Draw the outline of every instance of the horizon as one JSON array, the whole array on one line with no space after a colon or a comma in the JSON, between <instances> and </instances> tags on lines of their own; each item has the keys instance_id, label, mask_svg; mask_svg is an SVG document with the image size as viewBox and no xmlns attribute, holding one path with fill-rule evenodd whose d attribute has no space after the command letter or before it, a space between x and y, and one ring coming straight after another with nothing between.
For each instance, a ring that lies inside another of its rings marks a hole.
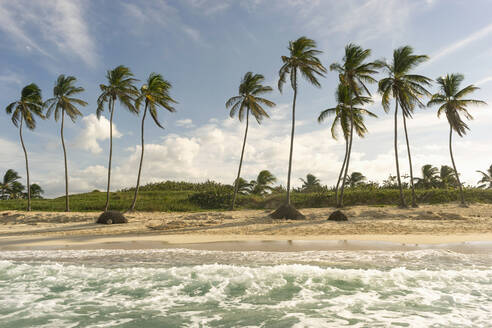
<instances>
[{"instance_id":1,"label":"horizon","mask_svg":"<svg viewBox=\"0 0 492 328\"><path fill-rule=\"evenodd\" d=\"M81 110L84 115L75 125L69 123L66 128L71 193L89 192L94 189L105 190L109 126L106 111L98 122L95 112L99 83L105 83L105 72L121 64L130 67L141 85L151 72L159 73L172 83L171 96L178 101L176 114L161 111L159 116L165 127L162 131L149 120L146 124L146 150L141 184L169 180L195 182L209 180L232 184L235 179L244 127L237 119L230 119L224 102L230 97L236 95L240 80L247 71L263 74L274 90L267 98L277 103L261 126L251 124L241 176L249 181L266 168L278 178L278 184L286 186L292 90L286 88L281 95L276 88L281 55L287 54L288 42L304 35L314 39L323 53L320 57L325 67L342 59L344 46L351 41L372 50L371 60L391 57L393 48L411 44L417 54L427 54L431 59L417 68L416 72L434 79L447 73L459 72L466 75L462 87L473 83L481 89L472 96L487 102L487 106L469 108L475 120L469 122L470 130L464 138L455 137L454 151L458 169L465 184L475 185L481 176L476 170L484 171L491 165L489 128L492 121L492 63L488 59L492 53L492 27L487 14L492 8L492 3L478 0L473 7L460 2L432 0L389 2L380 0L335 2L307 1L271 1L216 2L204 0L144 2L126 1L110 5L103 1L82 3L63 1L29 3L45 15L39 17L23 10L26 1L11 3L0 0L0 35L3 46L0 75L0 100L3 116L0 122L0 174L12 167L25 178L23 153L18 138L18 132L5 112L5 107L19 97L21 88L34 81L42 88L44 100L51 97L53 84L59 74L74 75L86 90L80 97L90 104ZM331 120L321 125L315 121L320 111L335 105L334 94L338 78L336 72L327 72L319 90L302 81L299 87L293 169L293 188L300 185L299 178L311 172L326 185L334 185L343 159L344 141L332 139L329 128ZM393 147L393 115L384 113L374 84L370 88L375 102L368 107L380 117L367 120L368 135L363 139L355 137L350 172L360 171L370 180L382 181L395 173ZM31 181L42 186L49 198L62 195L64 187L63 158L59 135L59 124L52 119L39 121L36 130L23 133L30 161ZM451 166L447 147L448 125L445 117L437 118L436 108L418 109L408 125L415 177L421 177L420 168L425 164ZM134 187L136 180L140 147L140 119L116 105L112 190ZM403 132L399 129L399 150L402 176L409 172ZM465 22L462 29L454 23L458 18ZM438 91L434 84L430 92ZM441 16L445 7L447 16Z\"/></svg>"}]
</instances>

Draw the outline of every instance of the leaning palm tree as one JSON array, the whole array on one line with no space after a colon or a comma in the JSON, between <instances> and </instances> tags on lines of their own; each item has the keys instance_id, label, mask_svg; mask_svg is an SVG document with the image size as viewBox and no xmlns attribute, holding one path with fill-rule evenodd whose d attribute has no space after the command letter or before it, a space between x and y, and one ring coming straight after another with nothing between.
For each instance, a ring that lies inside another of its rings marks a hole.
<instances>
[{"instance_id":1,"label":"leaning palm tree","mask_svg":"<svg viewBox=\"0 0 492 328\"><path fill-rule=\"evenodd\" d=\"M278 88L281 93L283 86L286 82L288 76L289 77L291 86L294 92L292 110L292 121L291 136L287 182L287 190L286 203L279 207L275 212L271 214L272 218L282 219L280 218L292 219L303 218L302 214L297 211L290 203L291 187L290 189L292 164L294 135L295 129L295 111L298 86L297 74L299 73L311 84L317 87L321 86L317 77L323 77L326 70L318 57L322 52L316 49L316 41L303 36L296 40L289 42L289 56L281 56L283 64L279 71L279 75Z\"/></svg>"},{"instance_id":2,"label":"leaning palm tree","mask_svg":"<svg viewBox=\"0 0 492 328\"><path fill-rule=\"evenodd\" d=\"M48 99L45 103L45 107L49 107L45 116L49 118L49 117L54 110L54 119L58 121L61 115L61 127L60 132L62 145L64 156L65 178L65 211L70 212L69 205L68 178L67 156L64 138L64 122L65 114L75 123L78 116L82 116L82 113L77 109L76 105L85 106L88 104L84 101L73 97L84 91L84 88L75 86L76 78L72 76L66 76L62 74L58 77L53 90L53 98Z\"/></svg>"},{"instance_id":3,"label":"leaning palm tree","mask_svg":"<svg viewBox=\"0 0 492 328\"><path fill-rule=\"evenodd\" d=\"M111 167L112 157L112 136L113 124L114 108L116 100L119 100L121 104L131 112L137 114L138 114L138 109L134 104L135 99L139 96L138 89L133 85L137 80L133 78L133 74L128 67L121 65L107 72L106 76L108 83L107 85L101 84L100 87L101 93L97 101L97 117L100 118L104 109L104 104L108 102L108 110L110 114L110 145L108 169L107 192L106 202L104 211L107 211L109 207Z\"/></svg>"},{"instance_id":4,"label":"leaning palm tree","mask_svg":"<svg viewBox=\"0 0 492 328\"><path fill-rule=\"evenodd\" d=\"M404 46L394 50L392 62L380 61L380 65L385 68L388 76L380 80L378 88L382 96L382 104L385 111L389 112L390 96L395 100L394 146L396 166L398 182L400 193L400 207L406 207L401 180L400 174L397 143L397 127L398 105L402 109L404 129L410 170L410 182L412 194L412 207L417 207L414 184L412 161L406 124L406 119L412 117L415 106L425 107L420 98L424 96L431 96L426 87L430 86L431 79L421 75L411 74L411 70L428 59L427 55L417 55L413 54L413 49L409 46Z\"/></svg>"},{"instance_id":5,"label":"leaning palm tree","mask_svg":"<svg viewBox=\"0 0 492 328\"><path fill-rule=\"evenodd\" d=\"M482 184L477 187L480 188L492 189L492 165L491 165L486 172L480 171L476 171L481 174L482 174L482 179L477 183Z\"/></svg>"},{"instance_id":6,"label":"leaning palm tree","mask_svg":"<svg viewBox=\"0 0 492 328\"><path fill-rule=\"evenodd\" d=\"M135 209L139 188L144 152L144 125L147 111L149 111L153 120L158 127L163 128L158 119L158 115L157 110L159 106L170 112L175 112L175 108L171 105L177 103L170 95L169 91L171 87L171 83L167 81L159 74L151 73L147 80L147 83L141 87L140 94L137 99L136 103L136 107L139 108L141 102L145 102L145 107L142 119L141 128L141 153L136 187L135 189L134 198L130 210L131 212Z\"/></svg>"},{"instance_id":7,"label":"leaning palm tree","mask_svg":"<svg viewBox=\"0 0 492 328\"><path fill-rule=\"evenodd\" d=\"M4 175L3 179L0 183L0 199L6 199L10 197L10 193L12 192L14 183L21 178L15 170L11 169L8 169Z\"/></svg>"},{"instance_id":8,"label":"leaning palm tree","mask_svg":"<svg viewBox=\"0 0 492 328\"><path fill-rule=\"evenodd\" d=\"M335 115L335 119L332 123L331 130L332 136L336 141L337 137L336 126L340 125L345 141L345 151L344 158L335 189L335 196L336 204L338 204L339 198L338 196L340 183L343 175L347 160L349 148L351 118L353 118L354 128L357 135L362 138L368 131L364 123L362 114L366 114L372 117L376 117L378 116L360 106L373 102L370 97L359 96L354 98L349 87L344 84L340 83L335 94L337 101L337 106L322 111L317 119L319 123L323 122L329 115Z\"/></svg>"},{"instance_id":9,"label":"leaning palm tree","mask_svg":"<svg viewBox=\"0 0 492 328\"><path fill-rule=\"evenodd\" d=\"M349 88L351 94L361 103L360 96L361 98L363 92L367 93L370 97L370 93L365 83L375 83L376 81L373 76L377 73L377 69L380 65L376 62L365 62L371 54L371 49L364 49L357 45L351 43L346 46L343 61L343 63L334 63L330 65L330 70L338 72L340 82ZM350 109L350 132L348 152L346 160L346 165L344 171L343 182L341 186L340 196L336 207L343 207L343 197L348 171L352 146L354 126L353 107L355 105L351 96L349 105Z\"/></svg>"},{"instance_id":10,"label":"leaning palm tree","mask_svg":"<svg viewBox=\"0 0 492 328\"><path fill-rule=\"evenodd\" d=\"M258 124L261 124L262 119L269 116L262 106L263 105L270 107L275 106L275 103L262 97L263 94L270 92L273 90L270 86L265 86L261 84L264 82L264 76L260 74L254 74L251 72L247 72L242 79L238 89L239 95L232 97L226 102L226 108L231 108L230 113L230 117L233 117L237 114L241 123L246 115L246 124L240 160L238 172L235 184L231 209L234 209L239 186L240 177L244 153L249 125L249 117L250 113L254 116Z\"/></svg>"},{"instance_id":11,"label":"leaning palm tree","mask_svg":"<svg viewBox=\"0 0 492 328\"><path fill-rule=\"evenodd\" d=\"M438 112L438 118L443 113L445 113L450 126L449 139L449 148L451 160L458 185L460 193L461 206L466 206L462 185L460 181L458 172L454 160L452 148L452 138L453 130L461 137L463 137L469 129L468 125L463 121L460 115L461 114L466 118L470 120L473 119L472 115L467 111L467 106L472 105L485 105L485 101L464 98L480 88L470 85L460 90L460 85L464 78L463 74L447 74L446 76L437 78L437 82L440 88L439 92L433 95L427 106L440 105Z\"/></svg>"},{"instance_id":12,"label":"leaning palm tree","mask_svg":"<svg viewBox=\"0 0 492 328\"><path fill-rule=\"evenodd\" d=\"M32 198L38 199L42 199L43 198L42 195L44 192L44 191L41 186L40 186L37 184L32 184L30 187L30 191Z\"/></svg>"},{"instance_id":13,"label":"leaning palm tree","mask_svg":"<svg viewBox=\"0 0 492 328\"><path fill-rule=\"evenodd\" d=\"M27 200L28 198L27 210L31 211L31 204L30 183L29 166L27 152L23 140L22 127L23 129L23 122L32 131L36 126L35 115L44 119L43 110L43 103L40 89L36 84L32 83L23 88L21 94L21 98L17 101L13 102L6 107L7 114L12 115L12 121L15 127L19 127L19 134L22 147L24 152L26 168L27 186Z\"/></svg>"}]
</instances>

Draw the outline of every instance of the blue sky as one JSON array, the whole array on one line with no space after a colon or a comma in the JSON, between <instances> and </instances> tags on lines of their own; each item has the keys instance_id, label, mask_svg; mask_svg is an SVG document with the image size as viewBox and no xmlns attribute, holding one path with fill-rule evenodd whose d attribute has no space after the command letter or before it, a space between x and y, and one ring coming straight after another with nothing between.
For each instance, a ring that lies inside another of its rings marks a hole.
<instances>
[{"instance_id":1,"label":"blue sky","mask_svg":"<svg viewBox=\"0 0 492 328\"><path fill-rule=\"evenodd\" d=\"M418 69L418 73L434 78L449 72L465 73L465 84L475 83L481 88L474 97L490 102L492 87L492 25L490 18L492 2L485 0L368 0L237 0L70 1L0 0L0 103L3 107L18 98L23 85L34 82L41 86L45 99L51 96L54 82L59 74L74 75L86 90L82 96L90 105L82 109L84 117L66 127L72 193L104 188L109 134L107 119L98 120L94 117L100 82L105 84L105 71L121 64L129 66L139 80L144 81L151 71L160 73L173 84L171 93L178 102L176 113L161 112L160 117L166 128L161 130L148 121L143 181L175 180L200 181L211 179L231 183L237 169L244 126L229 118L224 102L236 93L240 78L248 71L264 74L267 84L276 85L281 55L287 54L288 41L305 35L316 40L323 53L321 59L325 66L342 59L344 46L351 41L373 50L373 59L390 58L394 48L409 44L420 54L428 54L432 59ZM330 71L322 81L322 89L317 89L304 82L300 83L293 174L295 184L308 173L316 174L324 184L333 185L343 157L343 144L331 138L328 124L320 125L315 121L321 110L333 106L337 75ZM246 150L243 176L251 180L261 169L270 169L285 186L288 153L291 92L287 87L282 95L276 90L269 96L278 106L270 111L272 119L252 128ZM361 171L371 180L382 180L394 172L392 116L382 112L375 86L371 86L375 101L371 108L380 118L366 122L370 132L365 139L354 139L352 171ZM39 122L37 130L24 132L29 153L32 181L42 184L49 197L63 193L63 166L58 124L53 119ZM469 109L476 119L470 123L471 131L464 139L456 138L455 153L458 168L467 184L475 184L480 177L476 170L484 170L492 164L490 133L492 114L490 106ZM437 119L435 108L420 110L408 124L414 160L414 171L418 173L423 164L450 165L447 145L448 127L445 118ZM115 117L114 164L114 189L134 185L138 166L140 119L117 106ZM24 177L23 155L18 138L18 132L2 108L0 119L0 175L8 168L16 168ZM403 173L408 172L404 138L399 139Z\"/></svg>"}]
</instances>

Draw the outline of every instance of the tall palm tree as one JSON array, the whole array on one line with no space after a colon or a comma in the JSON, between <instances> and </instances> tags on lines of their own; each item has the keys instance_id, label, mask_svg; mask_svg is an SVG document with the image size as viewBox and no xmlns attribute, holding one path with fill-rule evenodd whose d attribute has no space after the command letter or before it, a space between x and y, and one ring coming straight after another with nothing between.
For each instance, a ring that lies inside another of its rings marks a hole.
<instances>
[{"instance_id":1,"label":"tall palm tree","mask_svg":"<svg viewBox=\"0 0 492 328\"><path fill-rule=\"evenodd\" d=\"M456 74L447 74L446 76L437 78L437 82L440 89L438 93L434 94L428 103L427 106L439 105L438 114L437 112L439 118L442 113L445 113L450 126L449 139L449 149L451 159L457 182L459 187L461 204L462 206L466 206L462 185L460 181L458 172L454 160L452 148L452 138L453 130L461 137L463 137L469 129L468 125L463 121L460 115L461 114L466 118L470 120L473 119L472 115L467 111L467 106L472 105L485 105L485 101L464 98L480 88L470 85L460 90L460 84L464 79L464 75L455 73Z\"/></svg>"},{"instance_id":2,"label":"tall palm tree","mask_svg":"<svg viewBox=\"0 0 492 328\"><path fill-rule=\"evenodd\" d=\"M359 137L364 137L368 131L364 123L362 114L366 114L373 117L377 117L375 114L361 107L352 107L355 106L362 106L373 101L371 98L362 96L357 97L353 97L349 87L347 85L340 83L335 94L337 101L337 106L322 111L317 119L319 123L323 122L329 115L336 115L331 127L332 137L337 140L336 126L340 125L345 141L345 154L338 178L335 190L336 205L339 201L338 195L340 183L344 172L348 155L350 134L351 118L353 118L354 124L354 130ZM351 102L353 106L350 106Z\"/></svg>"},{"instance_id":3,"label":"tall palm tree","mask_svg":"<svg viewBox=\"0 0 492 328\"><path fill-rule=\"evenodd\" d=\"M11 169L8 169L4 175L3 179L0 183L0 199L6 199L10 197L10 196L11 191L12 193L14 181L15 182L21 178L15 170Z\"/></svg>"},{"instance_id":4,"label":"tall palm tree","mask_svg":"<svg viewBox=\"0 0 492 328\"><path fill-rule=\"evenodd\" d=\"M257 180L252 180L250 183L251 189L251 193L254 194L261 195L265 195L265 194L273 189L271 185L277 181L276 177L269 171L267 170L262 170L258 175L256 179Z\"/></svg>"},{"instance_id":5,"label":"tall palm tree","mask_svg":"<svg viewBox=\"0 0 492 328\"><path fill-rule=\"evenodd\" d=\"M45 105L48 109L46 115L48 119L54 110L54 117L57 122L61 115L61 123L60 134L64 156L65 178L65 211L69 212L68 174L67 157L66 148L64 138L64 120L65 114L75 123L78 116L82 116L82 113L77 109L76 105L85 106L87 105L86 101L73 97L84 91L84 88L75 86L76 78L72 76L66 76L62 74L58 77L53 90L53 98L48 99L45 103Z\"/></svg>"},{"instance_id":6,"label":"tall palm tree","mask_svg":"<svg viewBox=\"0 0 492 328\"><path fill-rule=\"evenodd\" d=\"M107 81L107 85L101 84L100 87L101 93L97 101L97 116L99 119L104 109L104 104L108 102L108 110L110 114L110 147L108 168L107 191L107 197L104 211L107 211L109 207L111 167L112 157L112 138L114 107L116 100L119 100L121 104L131 112L137 114L138 114L138 108L134 105L135 100L139 95L138 89L133 85L137 80L133 78L133 74L128 67L121 65L112 70L108 70L106 75Z\"/></svg>"},{"instance_id":7,"label":"tall palm tree","mask_svg":"<svg viewBox=\"0 0 492 328\"><path fill-rule=\"evenodd\" d=\"M288 47L289 55L281 57L283 64L279 71L279 75L278 88L281 93L283 86L286 82L288 76L289 77L291 86L294 92L292 110L292 121L288 171L286 203L270 215L275 218L295 219L303 216L290 204L291 200L291 177L293 148L295 125L295 114L298 85L297 75L299 73L311 84L317 87L321 87L317 77L323 77L326 72L326 68L322 64L318 56L323 52L316 49L316 42L304 36L294 41L290 41Z\"/></svg>"},{"instance_id":8,"label":"tall palm tree","mask_svg":"<svg viewBox=\"0 0 492 328\"><path fill-rule=\"evenodd\" d=\"M429 91L425 88L431 85L431 79L421 75L411 74L411 71L420 64L428 60L428 56L424 55L417 55L413 54L413 49L409 46L404 46L394 50L392 62L380 61L380 65L385 68L388 76L380 80L378 88L382 96L382 104L385 111L389 112L390 97L394 98L395 102L394 144L397 175L400 193L400 207L406 207L401 181L399 165L397 142L397 126L398 106L402 108L404 129L410 170L410 182L412 193L412 207L417 207L414 185L413 169L407 129L406 124L406 119L412 117L415 106L425 107L420 98L424 96L430 96Z\"/></svg>"},{"instance_id":9,"label":"tall palm tree","mask_svg":"<svg viewBox=\"0 0 492 328\"><path fill-rule=\"evenodd\" d=\"M307 174L306 179L304 179L300 178L300 179L303 184L301 187L302 192L312 192L320 189L321 187L320 181L317 177L312 174L308 173L310 174Z\"/></svg>"},{"instance_id":10,"label":"tall palm tree","mask_svg":"<svg viewBox=\"0 0 492 328\"><path fill-rule=\"evenodd\" d=\"M367 179L362 173L358 172L352 172L346 181L346 185L353 189L354 188L364 183Z\"/></svg>"},{"instance_id":11,"label":"tall palm tree","mask_svg":"<svg viewBox=\"0 0 492 328\"><path fill-rule=\"evenodd\" d=\"M240 160L238 172L235 182L234 192L231 209L234 209L239 186L239 182L247 136L249 124L249 117L250 113L254 116L259 125L264 117L270 117L262 106L263 105L270 107L275 106L275 103L262 97L263 94L270 92L273 90L270 86L265 86L261 84L264 82L264 76L260 74L254 74L251 72L247 72L242 79L238 89L239 95L232 97L226 102L226 108L231 108L230 113L230 117L233 117L237 114L241 123L246 115L246 124Z\"/></svg>"},{"instance_id":12,"label":"tall palm tree","mask_svg":"<svg viewBox=\"0 0 492 328\"><path fill-rule=\"evenodd\" d=\"M44 119L43 110L43 102L40 88L36 84L32 83L24 87L22 90L20 99L8 105L6 109L7 114L12 115L12 121L14 125L19 128L19 134L22 147L24 152L26 169L27 185L27 198L28 200L27 211L31 210L30 178L29 171L29 166L27 152L24 144L22 131L23 123L32 131L36 126L35 115L43 119Z\"/></svg>"},{"instance_id":13,"label":"tall palm tree","mask_svg":"<svg viewBox=\"0 0 492 328\"><path fill-rule=\"evenodd\" d=\"M169 92L172 86L170 82L166 81L160 74L155 73L151 73L147 80L147 83L141 87L140 94L136 102L136 106L138 109L142 101L145 103L145 107L142 119L141 128L141 153L136 187L132 204L130 208L131 212L135 209L139 188L144 152L144 125L147 112L149 110L153 120L158 127L163 128L158 119L157 109L161 107L170 112L175 112L175 108L171 105L178 103L170 96Z\"/></svg>"},{"instance_id":14,"label":"tall palm tree","mask_svg":"<svg viewBox=\"0 0 492 328\"><path fill-rule=\"evenodd\" d=\"M492 189L492 165L491 165L486 172L481 171L477 171L477 172L482 174L482 178L480 181L476 182L482 184L477 187L480 188Z\"/></svg>"},{"instance_id":15,"label":"tall palm tree","mask_svg":"<svg viewBox=\"0 0 492 328\"><path fill-rule=\"evenodd\" d=\"M371 49L364 49L357 45L350 43L345 48L344 58L342 63L334 63L330 65L330 70L338 72L339 76L340 82L345 85L350 89L350 93L361 103L360 96L361 98L363 92L367 93L370 97L370 93L365 83L375 83L376 81L373 76L377 73L377 69L380 65L376 62L365 62L371 54ZM352 97L350 97L350 133L348 150L340 194L337 207L343 207L343 195L347 177L352 146L354 126L353 107L354 103Z\"/></svg>"}]
</instances>

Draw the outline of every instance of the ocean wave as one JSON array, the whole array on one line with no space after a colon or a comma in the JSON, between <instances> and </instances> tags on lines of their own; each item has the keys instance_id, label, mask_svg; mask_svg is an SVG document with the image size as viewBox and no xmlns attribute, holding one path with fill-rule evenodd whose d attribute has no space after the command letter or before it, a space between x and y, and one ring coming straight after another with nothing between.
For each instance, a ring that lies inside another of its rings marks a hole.
<instances>
[{"instance_id":1,"label":"ocean wave","mask_svg":"<svg viewBox=\"0 0 492 328\"><path fill-rule=\"evenodd\" d=\"M8 327L27 327L34 322L51 327L100 327L105 326L138 327L222 327L237 326L266 327L328 327L349 325L354 327L407 325L423 327L479 327L488 325L492 306L492 267L469 266L451 269L445 266L431 271L422 260L444 255L439 252L427 252L427 254L399 254L400 265L389 267L348 268L341 266L298 263L286 263L265 265L251 262L246 264L152 265L130 263L89 265L78 263L20 261L22 256L8 260L0 260L0 321ZM211 255L206 251L165 250L175 255L192 254L199 256ZM406 268L404 259L419 257L420 268ZM373 260L384 255L380 252L363 255ZM69 254L80 260L80 250ZM302 257L313 256L317 253L303 252ZM119 254L114 251L104 251L100 254ZM143 254L161 254L160 250ZM141 254L136 251L129 252L134 255ZM262 256L273 255L263 252ZM283 254L285 260L290 254Z\"/></svg>"}]
</instances>

